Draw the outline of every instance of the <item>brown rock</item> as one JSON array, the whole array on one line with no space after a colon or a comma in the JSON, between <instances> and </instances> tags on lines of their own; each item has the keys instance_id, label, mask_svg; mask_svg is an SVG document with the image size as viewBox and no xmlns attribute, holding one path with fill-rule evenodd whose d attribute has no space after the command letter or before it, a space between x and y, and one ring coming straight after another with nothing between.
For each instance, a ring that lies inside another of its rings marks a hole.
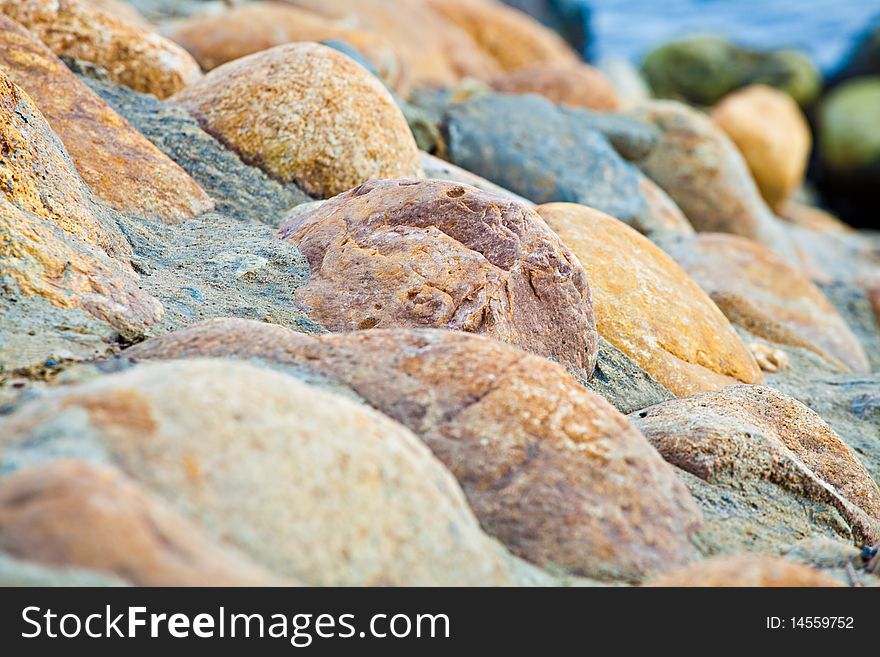
<instances>
[{"instance_id":1,"label":"brown rock","mask_svg":"<svg viewBox=\"0 0 880 657\"><path fill-rule=\"evenodd\" d=\"M668 461L693 477L685 480L702 507L720 549L777 551L807 536L832 534L862 543L880 539L880 489L853 453L817 414L792 398L765 386L737 386L688 398L668 401L632 414L630 418Z\"/></svg>"},{"instance_id":2,"label":"brown rock","mask_svg":"<svg viewBox=\"0 0 880 657\"><path fill-rule=\"evenodd\" d=\"M249 562L234 551L211 542L200 531L177 514L163 501L147 494L116 471L84 462L59 460L16 472L0 480L0 550L13 556L52 566L81 567L117 576L139 586L265 586L280 581Z\"/></svg>"},{"instance_id":3,"label":"brown rock","mask_svg":"<svg viewBox=\"0 0 880 657\"><path fill-rule=\"evenodd\" d=\"M635 227L644 234L651 235L661 233L666 234L670 233L688 235L694 234L694 229L682 211L663 189L643 174L639 174L639 189L646 202L647 210L643 217L638 219Z\"/></svg>"},{"instance_id":4,"label":"brown rock","mask_svg":"<svg viewBox=\"0 0 880 657\"><path fill-rule=\"evenodd\" d=\"M490 339L450 331L380 330L312 337L279 327L234 319L211 320L143 343L123 353L132 360L207 356L255 359L290 368L305 376L344 385L379 410L396 419L419 435L458 479L484 529L501 540L516 554L538 564L596 578L634 580L697 557L690 537L701 521L694 505L666 465L613 407L569 377L561 366Z\"/></svg>"},{"instance_id":5,"label":"brown rock","mask_svg":"<svg viewBox=\"0 0 880 657\"><path fill-rule=\"evenodd\" d=\"M585 63L573 64L537 64L502 74L491 79L490 84L496 91L518 95L531 93L538 94L557 104L581 107L599 111L611 111L619 109L619 103L615 89L602 73Z\"/></svg>"},{"instance_id":6,"label":"brown rock","mask_svg":"<svg viewBox=\"0 0 880 657\"><path fill-rule=\"evenodd\" d=\"M169 38L182 46L194 56L204 70L210 70L225 63L275 46L297 41L322 41L332 39L341 39L351 44L373 64L386 82L400 90L402 82L401 64L391 42L379 34L365 30L348 27L308 11L277 2L254 2L233 7L221 13L207 16L199 15L173 25L166 33Z\"/></svg>"},{"instance_id":7,"label":"brown rock","mask_svg":"<svg viewBox=\"0 0 880 657\"><path fill-rule=\"evenodd\" d=\"M841 233L853 233L853 228L830 213L820 208L795 201L789 199L780 210L780 217L789 222L805 229L816 232Z\"/></svg>"},{"instance_id":8,"label":"brown rock","mask_svg":"<svg viewBox=\"0 0 880 657\"><path fill-rule=\"evenodd\" d=\"M228 63L208 73L204 80L188 87L172 99L186 108L205 129L240 154L245 161L259 166L272 176L284 182L295 182L312 196L329 197L376 177L406 178L423 176L418 160L418 149L403 115L382 83L350 58L330 48L315 43L294 43L280 46Z\"/></svg>"},{"instance_id":9,"label":"brown rock","mask_svg":"<svg viewBox=\"0 0 880 657\"><path fill-rule=\"evenodd\" d=\"M170 223L182 221L213 208L213 202L188 174L133 128L73 74L50 50L14 21L0 14L0 62L10 79L29 94L63 143L74 162L79 173L99 197L115 209ZM53 197L58 192L52 187Z\"/></svg>"},{"instance_id":10,"label":"brown rock","mask_svg":"<svg viewBox=\"0 0 880 657\"><path fill-rule=\"evenodd\" d=\"M782 224L769 209L760 194L745 162L734 144L709 118L696 110L676 101L654 101L628 111L633 116L652 123L662 131L662 137L658 145L638 164L644 172L663 188L675 202L698 232L727 232L757 240L794 262L795 256Z\"/></svg>"},{"instance_id":11,"label":"brown rock","mask_svg":"<svg viewBox=\"0 0 880 657\"><path fill-rule=\"evenodd\" d=\"M481 0L428 0L428 6L470 34L477 44L494 59L504 71L514 71L536 64L574 64L580 62L580 58L559 35L524 13L498 2Z\"/></svg>"},{"instance_id":12,"label":"brown rock","mask_svg":"<svg viewBox=\"0 0 880 657\"><path fill-rule=\"evenodd\" d=\"M144 328L158 322L163 313L161 303L140 289L137 276L129 265L112 258L82 237L68 233L52 222L0 199L0 274L4 279L4 294L12 296L11 283L17 288L17 294L26 298L36 295L61 308L81 308L97 319L103 320L128 337L141 335ZM50 330L55 327L40 326L41 330Z\"/></svg>"},{"instance_id":13,"label":"brown rock","mask_svg":"<svg viewBox=\"0 0 880 657\"><path fill-rule=\"evenodd\" d=\"M511 585L541 575L482 533L454 479L411 432L390 419L347 398L321 390L282 374L240 362L196 360L143 365L85 383L57 389L0 418L0 459L5 470L51 460L58 452L112 463L147 490L164 498L185 518L201 527L209 538L234 546L270 572L312 585Z\"/></svg>"},{"instance_id":14,"label":"brown rock","mask_svg":"<svg viewBox=\"0 0 880 657\"><path fill-rule=\"evenodd\" d=\"M667 251L709 295L731 322L744 328L753 334L776 343L806 348L842 368L860 372L869 372L868 361L860 342L821 291L796 269L763 245L737 236L717 233L705 233L664 245Z\"/></svg>"},{"instance_id":15,"label":"brown rock","mask_svg":"<svg viewBox=\"0 0 880 657\"><path fill-rule=\"evenodd\" d=\"M839 581L817 569L777 557L743 555L726 557L717 557L692 565L677 572L652 580L648 585L658 587L838 587L843 586Z\"/></svg>"},{"instance_id":16,"label":"brown rock","mask_svg":"<svg viewBox=\"0 0 880 657\"><path fill-rule=\"evenodd\" d=\"M140 13L136 7L126 0L87 0L87 3L96 7L102 11L128 24L148 30L152 29L148 20Z\"/></svg>"},{"instance_id":17,"label":"brown rock","mask_svg":"<svg viewBox=\"0 0 880 657\"><path fill-rule=\"evenodd\" d=\"M656 380L678 396L714 389L740 381L751 383L763 381L758 366L727 320L694 281L668 256L646 238L621 222L601 212L578 204L553 203L538 206L537 211L577 256L587 273L593 295L597 329L604 338L627 355Z\"/></svg>"},{"instance_id":18,"label":"brown rock","mask_svg":"<svg viewBox=\"0 0 880 657\"><path fill-rule=\"evenodd\" d=\"M578 261L534 211L511 200L463 185L433 180L424 181L376 180L340 195L312 211L297 216L281 228L278 236L296 245L308 259L313 274L306 285L298 289L295 301L311 309L311 317L334 332L369 328L440 327L484 334L562 363L583 379L588 379L596 363L597 346L591 299L586 277Z\"/></svg>"},{"instance_id":19,"label":"brown rock","mask_svg":"<svg viewBox=\"0 0 880 657\"><path fill-rule=\"evenodd\" d=\"M788 94L765 85L751 85L728 94L712 109L711 118L732 140L742 154L763 197L771 208L778 211L803 182L812 142L809 126L797 103Z\"/></svg>"},{"instance_id":20,"label":"brown rock","mask_svg":"<svg viewBox=\"0 0 880 657\"><path fill-rule=\"evenodd\" d=\"M467 32L435 11L422 0L285 0L290 4L306 9L358 29L367 30L383 36L393 43L401 61L405 62L408 73L414 86L451 86L464 77L487 79L500 71L497 62L479 47Z\"/></svg>"},{"instance_id":21,"label":"brown rock","mask_svg":"<svg viewBox=\"0 0 880 657\"><path fill-rule=\"evenodd\" d=\"M66 56L92 62L106 69L111 79L120 84L144 93L150 93L164 99L202 76L197 63L186 51L170 41L137 25L124 22L94 5L82 0L0 0L0 11L32 32L59 56Z\"/></svg>"}]
</instances>

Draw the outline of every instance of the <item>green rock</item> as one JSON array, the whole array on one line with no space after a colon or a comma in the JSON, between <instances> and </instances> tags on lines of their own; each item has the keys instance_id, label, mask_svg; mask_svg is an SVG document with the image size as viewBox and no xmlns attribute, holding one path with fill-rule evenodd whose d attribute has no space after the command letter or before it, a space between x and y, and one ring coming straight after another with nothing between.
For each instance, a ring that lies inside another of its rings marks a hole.
<instances>
[{"instance_id":1,"label":"green rock","mask_svg":"<svg viewBox=\"0 0 880 657\"><path fill-rule=\"evenodd\" d=\"M839 172L856 170L880 164L880 75L851 80L837 87L824 101L820 109L819 128L819 139L823 162L829 169Z\"/></svg>"},{"instance_id":2,"label":"green rock","mask_svg":"<svg viewBox=\"0 0 880 657\"><path fill-rule=\"evenodd\" d=\"M802 106L812 103L820 91L821 81L818 73L808 57L795 50L760 51L741 47L721 37L702 34L666 44L648 54L643 64L643 74L657 96L686 101L701 105L713 105L733 90L754 83L768 84L789 94Z\"/></svg>"}]
</instances>

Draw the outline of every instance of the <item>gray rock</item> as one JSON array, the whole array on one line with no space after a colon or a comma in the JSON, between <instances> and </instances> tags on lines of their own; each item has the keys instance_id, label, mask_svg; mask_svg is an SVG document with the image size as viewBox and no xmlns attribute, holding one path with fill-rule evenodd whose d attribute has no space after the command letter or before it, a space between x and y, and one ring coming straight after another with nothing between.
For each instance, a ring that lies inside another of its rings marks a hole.
<instances>
[{"instance_id":1,"label":"gray rock","mask_svg":"<svg viewBox=\"0 0 880 657\"><path fill-rule=\"evenodd\" d=\"M292 183L280 183L272 179L261 170L243 163L238 155L203 130L195 120L182 108L162 102L151 95L141 94L102 78L102 70L75 62L68 62L80 78L112 108L186 171L215 201L217 211L244 219L254 219L276 226L288 209L312 199Z\"/></svg>"},{"instance_id":2,"label":"gray rock","mask_svg":"<svg viewBox=\"0 0 880 657\"><path fill-rule=\"evenodd\" d=\"M0 552L0 587L109 587L128 586L127 583L113 576L84 569L72 568L52 567L21 560L4 553Z\"/></svg>"},{"instance_id":3,"label":"gray rock","mask_svg":"<svg viewBox=\"0 0 880 657\"><path fill-rule=\"evenodd\" d=\"M863 289L851 284L841 281L836 281L829 283L816 283L828 299L836 308L846 323L862 344L872 371L880 371L880 331L870 302Z\"/></svg>"},{"instance_id":4,"label":"gray rock","mask_svg":"<svg viewBox=\"0 0 880 657\"><path fill-rule=\"evenodd\" d=\"M586 386L603 397L625 415L673 398L672 393L645 372L627 356L600 336L598 361L592 377Z\"/></svg>"},{"instance_id":5,"label":"gray rock","mask_svg":"<svg viewBox=\"0 0 880 657\"><path fill-rule=\"evenodd\" d=\"M589 112L568 108L563 110L537 95L509 96L497 94L479 94L462 103L448 105L446 112L444 130L448 159L462 167L537 203L558 201L581 203L600 210L628 223L636 223L648 213L648 206L639 189L639 179L635 168L619 156L608 140L598 129L607 125L598 126ZM643 135L631 143L633 153L644 147ZM625 143L622 129L615 137L617 143Z\"/></svg>"}]
</instances>

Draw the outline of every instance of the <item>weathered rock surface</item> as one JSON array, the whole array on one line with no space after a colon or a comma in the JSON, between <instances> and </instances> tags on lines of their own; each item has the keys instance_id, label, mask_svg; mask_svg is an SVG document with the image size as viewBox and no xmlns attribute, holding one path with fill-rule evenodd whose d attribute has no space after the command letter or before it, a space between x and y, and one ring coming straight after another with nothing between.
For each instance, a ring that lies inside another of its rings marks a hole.
<instances>
[{"instance_id":1,"label":"weathered rock surface","mask_svg":"<svg viewBox=\"0 0 880 657\"><path fill-rule=\"evenodd\" d=\"M14 557L55 567L77 567L117 577L138 586L264 586L282 582L235 553L210 541L195 527L169 508L165 502L149 495L112 469L72 460L58 460L16 472L0 480L0 550Z\"/></svg>"},{"instance_id":2,"label":"weathered rock surface","mask_svg":"<svg viewBox=\"0 0 880 657\"><path fill-rule=\"evenodd\" d=\"M312 338L276 327L233 320L215 320L149 341L128 350L123 356L137 360L209 356L264 360L349 387L365 401L415 431L457 477L483 527L519 555L541 565L595 578L632 580L696 557L696 550L690 542L700 519L680 484L644 440L609 404L577 383L560 366L486 338L445 331L377 330Z\"/></svg>"},{"instance_id":3,"label":"weathered rock surface","mask_svg":"<svg viewBox=\"0 0 880 657\"><path fill-rule=\"evenodd\" d=\"M587 64L578 63L574 64L535 64L494 77L489 81L492 87L498 92L518 95L531 93L540 95L556 104L580 107L600 111L612 111L619 108L619 103L615 89L602 73Z\"/></svg>"},{"instance_id":4,"label":"weathered rock surface","mask_svg":"<svg viewBox=\"0 0 880 657\"><path fill-rule=\"evenodd\" d=\"M600 335L599 340L599 349L597 363L592 377L586 384L588 388L600 395L621 412L627 414L665 401L674 397L670 391L660 384L634 361Z\"/></svg>"},{"instance_id":5,"label":"weathered rock surface","mask_svg":"<svg viewBox=\"0 0 880 657\"><path fill-rule=\"evenodd\" d=\"M271 178L260 168L245 164L235 152L228 149L219 141L204 131L184 109L169 103L160 102L153 96L135 92L106 79L100 72L81 68L80 78L115 111L129 122L158 148L187 172L208 194L215 203L216 210L240 219L256 220L272 225L277 225L289 209L312 200L293 183L282 183Z\"/></svg>"},{"instance_id":6,"label":"weathered rock surface","mask_svg":"<svg viewBox=\"0 0 880 657\"><path fill-rule=\"evenodd\" d=\"M528 207L535 207L533 202L503 188L462 168L428 153L420 152L419 156L420 162L425 173L426 178L466 184L486 192L492 193L520 203Z\"/></svg>"},{"instance_id":7,"label":"weathered rock surface","mask_svg":"<svg viewBox=\"0 0 880 657\"><path fill-rule=\"evenodd\" d=\"M43 566L29 561L17 559L0 552L0 586L7 587L115 587L124 586L128 583L118 578L85 569L73 568L59 568Z\"/></svg>"},{"instance_id":8,"label":"weathered rock surface","mask_svg":"<svg viewBox=\"0 0 880 657\"><path fill-rule=\"evenodd\" d=\"M597 123L603 115L572 108L558 108L545 99L535 96L510 96L498 94L481 94L461 103L448 105L444 126L448 158L456 164L537 203L558 201L582 203L606 212L628 223L634 223L648 216L647 204L639 189L639 177L635 169L618 155L602 132L608 123ZM634 139L627 141L619 132L617 141L640 146L644 136L637 122L628 122L635 130Z\"/></svg>"},{"instance_id":9,"label":"weathered rock surface","mask_svg":"<svg viewBox=\"0 0 880 657\"><path fill-rule=\"evenodd\" d=\"M683 104L671 101L654 101L627 112L656 126L663 132L660 142L638 165L644 172L664 189L680 208L698 232L727 232L757 240L794 262L795 258L783 227L764 202L741 155L727 136L707 117Z\"/></svg>"},{"instance_id":10,"label":"weathered rock surface","mask_svg":"<svg viewBox=\"0 0 880 657\"><path fill-rule=\"evenodd\" d=\"M366 30L381 34L393 43L401 61L405 62L412 86L450 86L465 76L486 79L499 72L499 65L493 57L482 49L466 31L434 10L423 0L285 0L288 3L339 21L353 28Z\"/></svg>"},{"instance_id":11,"label":"weathered rock surface","mask_svg":"<svg viewBox=\"0 0 880 657\"><path fill-rule=\"evenodd\" d=\"M590 378L596 359L596 337L591 298L586 276L577 259L534 211L514 201L464 185L432 180L374 180L333 198L316 209L298 215L280 229L279 237L297 246L309 261L312 275L308 283L297 291L296 302L309 309L310 317L333 331L350 331L369 328L438 327L480 333L556 360L585 380Z\"/></svg>"},{"instance_id":12,"label":"weathered rock surface","mask_svg":"<svg viewBox=\"0 0 880 657\"><path fill-rule=\"evenodd\" d=\"M660 577L650 582L650 586L669 587L838 587L843 585L833 577L817 569L777 557L750 555L739 555L709 559L683 569L675 573Z\"/></svg>"},{"instance_id":13,"label":"weathered rock surface","mask_svg":"<svg viewBox=\"0 0 880 657\"><path fill-rule=\"evenodd\" d=\"M74 162L77 170L94 193L113 208L150 219L172 223L183 220L212 209L213 204L203 190L179 167L127 123L81 82L48 48L8 17L0 13L0 63L11 80L27 92L63 143Z\"/></svg>"},{"instance_id":14,"label":"weathered rock surface","mask_svg":"<svg viewBox=\"0 0 880 657\"><path fill-rule=\"evenodd\" d=\"M114 81L134 89L164 98L199 79L201 74L198 64L184 49L157 34L121 20L84 0L0 0L0 11L32 32L59 56L67 56L95 63L106 69Z\"/></svg>"},{"instance_id":15,"label":"weathered rock surface","mask_svg":"<svg viewBox=\"0 0 880 657\"><path fill-rule=\"evenodd\" d=\"M70 457L113 463L134 481L168 501L182 516L198 524L213 540L222 539L274 573L314 585L522 584L522 574L540 576L483 534L453 478L411 432L386 417L345 398L309 386L290 377L244 363L221 361L191 361L143 365L46 395L20 407L0 420L1 468L8 472L54 459Z\"/></svg>"},{"instance_id":16,"label":"weathered rock surface","mask_svg":"<svg viewBox=\"0 0 880 657\"><path fill-rule=\"evenodd\" d=\"M417 147L403 115L382 83L351 59L331 48L313 43L294 43L276 47L223 65L174 96L172 100L186 108L208 132L239 153L244 161L258 165L273 177L283 182L295 182L312 196L329 197L375 177L405 178L422 176Z\"/></svg>"},{"instance_id":17,"label":"weathered rock surface","mask_svg":"<svg viewBox=\"0 0 880 657\"><path fill-rule=\"evenodd\" d=\"M812 536L836 536L860 544L876 542L880 536L880 489L853 453L820 417L797 401L765 386L732 386L722 390L662 403L629 416L666 460L690 475L685 481L704 512L709 529L702 534L711 551L726 552L749 551L776 552L802 538Z\"/></svg>"},{"instance_id":18,"label":"weathered rock surface","mask_svg":"<svg viewBox=\"0 0 880 657\"><path fill-rule=\"evenodd\" d=\"M306 10L276 2L254 2L235 6L214 15L199 15L171 26L164 34L192 54L204 70L210 70L227 62L283 44L300 41L321 41L336 39L347 41L371 62L380 76L391 86L397 88L404 76L401 70L402 65L390 41L377 33L351 28Z\"/></svg>"},{"instance_id":19,"label":"weathered rock surface","mask_svg":"<svg viewBox=\"0 0 880 657\"><path fill-rule=\"evenodd\" d=\"M712 110L711 115L716 124L730 137L744 157L763 197L770 207L778 212L803 181L812 144L812 138L806 119L797 104L786 94L765 85L752 85L725 96Z\"/></svg>"},{"instance_id":20,"label":"weathered rock surface","mask_svg":"<svg viewBox=\"0 0 880 657\"><path fill-rule=\"evenodd\" d=\"M781 208L779 216L783 219L805 229L817 232L846 233L851 233L854 229L829 212L817 207L796 201L791 199Z\"/></svg>"},{"instance_id":21,"label":"weathered rock surface","mask_svg":"<svg viewBox=\"0 0 880 657\"><path fill-rule=\"evenodd\" d=\"M831 302L837 312L844 321L846 325L859 340L863 353L867 356L868 367L871 372L880 371L880 324L878 324L878 316L873 306L870 292L853 284L842 281L824 282L817 283L817 287L821 290L826 299Z\"/></svg>"},{"instance_id":22,"label":"weathered rock surface","mask_svg":"<svg viewBox=\"0 0 880 657\"><path fill-rule=\"evenodd\" d=\"M485 2L481 0L428 0L427 5L471 35L474 41L498 63L501 69L508 71L518 70L534 64L569 64L579 62L580 58L559 35L543 26L528 15L495 2Z\"/></svg>"},{"instance_id":23,"label":"weathered rock surface","mask_svg":"<svg viewBox=\"0 0 880 657\"><path fill-rule=\"evenodd\" d=\"M643 234L651 236L661 234L665 235L670 234L693 235L695 231L686 216L666 192L644 174L639 174L639 189L647 204L647 212L630 225Z\"/></svg>"},{"instance_id":24,"label":"weathered rock surface","mask_svg":"<svg viewBox=\"0 0 880 657\"><path fill-rule=\"evenodd\" d=\"M587 273L593 295L597 329L604 338L631 358L650 375L676 395L681 396L714 389L740 381L750 383L762 381L762 375L753 358L722 314L693 280L667 255L643 236L614 218L587 207L573 204L545 204L536 210L577 256Z\"/></svg>"},{"instance_id":25,"label":"weathered rock surface","mask_svg":"<svg viewBox=\"0 0 880 657\"><path fill-rule=\"evenodd\" d=\"M831 361L844 370L867 372L870 366L861 344L822 292L796 269L766 247L754 241L732 235L717 233L704 233L692 237L663 243L664 248L709 295L731 322L741 326L753 334L777 343L804 347Z\"/></svg>"},{"instance_id":26,"label":"weathered rock surface","mask_svg":"<svg viewBox=\"0 0 880 657\"><path fill-rule=\"evenodd\" d=\"M803 106L808 106L821 92L821 77L805 53L792 50L759 51L740 47L721 37L708 35L690 37L666 44L650 52L645 59L642 70L653 91L660 97L684 100L701 105L713 105L730 92L749 84L768 84L786 93Z\"/></svg>"}]
</instances>

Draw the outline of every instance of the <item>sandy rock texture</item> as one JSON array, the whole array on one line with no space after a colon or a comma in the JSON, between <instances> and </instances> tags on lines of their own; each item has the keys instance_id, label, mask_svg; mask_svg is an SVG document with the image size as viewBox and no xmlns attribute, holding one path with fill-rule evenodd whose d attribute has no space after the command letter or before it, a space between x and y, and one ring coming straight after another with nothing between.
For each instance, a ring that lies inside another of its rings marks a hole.
<instances>
[{"instance_id":1,"label":"sandy rock texture","mask_svg":"<svg viewBox=\"0 0 880 657\"><path fill-rule=\"evenodd\" d=\"M106 68L113 80L128 87L164 98L200 79L201 72L195 60L181 47L155 33L135 24L128 23L84 0L1 0L0 11L24 26L40 39L59 56L68 56L92 62Z\"/></svg>"},{"instance_id":2,"label":"sandy rock texture","mask_svg":"<svg viewBox=\"0 0 880 657\"><path fill-rule=\"evenodd\" d=\"M593 295L597 329L602 336L628 356L660 383L678 396L714 389L740 381L751 383L763 381L759 368L726 319L694 281L668 256L646 238L616 219L598 211L581 205L555 203L538 206L537 211L577 256L587 273Z\"/></svg>"},{"instance_id":3,"label":"sandy rock texture","mask_svg":"<svg viewBox=\"0 0 880 657\"><path fill-rule=\"evenodd\" d=\"M331 48L312 43L294 43L280 46L230 62L208 73L203 80L191 85L173 97L171 101L186 108L208 132L237 152L245 162L255 164L281 182L295 182L309 195L326 198L377 177L405 178L423 176L418 160L418 150L403 115L382 83L351 59Z\"/></svg>"},{"instance_id":4,"label":"sandy rock texture","mask_svg":"<svg viewBox=\"0 0 880 657\"><path fill-rule=\"evenodd\" d=\"M25 29L0 13L0 64L12 81L28 93L64 144L78 171L95 194L114 209L139 215L152 220L174 223L212 209L214 204L195 181L115 112L74 75L50 50Z\"/></svg>"},{"instance_id":5,"label":"sandy rock texture","mask_svg":"<svg viewBox=\"0 0 880 657\"><path fill-rule=\"evenodd\" d=\"M432 180L375 180L333 198L316 209L298 214L279 230L279 238L297 246L309 261L312 273L309 282L297 291L296 302L309 309L311 317L333 331L399 327L441 327L483 334L558 361L587 381L596 363L596 335L591 298L586 276L578 261L533 210L508 199L464 185Z\"/></svg>"},{"instance_id":6,"label":"sandy rock texture","mask_svg":"<svg viewBox=\"0 0 880 657\"><path fill-rule=\"evenodd\" d=\"M181 516L203 528L209 538L232 545L269 572L308 584L341 585L515 584L540 575L512 557L482 533L454 479L411 432L386 417L343 397L315 388L290 377L244 363L217 361L187 361L144 365L50 394L24 405L0 421L2 470L10 472L58 458L73 457L112 463L144 489L166 499Z\"/></svg>"},{"instance_id":7,"label":"sandy rock texture","mask_svg":"<svg viewBox=\"0 0 880 657\"><path fill-rule=\"evenodd\" d=\"M483 527L517 554L541 566L594 578L632 581L696 558L697 552L691 541L700 523L699 514L670 469L612 406L576 382L560 366L486 338L448 331L376 330L314 338L289 332L285 329L235 320L214 320L157 338L127 350L121 357L136 360L207 356L232 357L269 362L307 378L346 386L368 403L413 430L457 478Z\"/></svg>"},{"instance_id":8,"label":"sandy rock texture","mask_svg":"<svg viewBox=\"0 0 880 657\"><path fill-rule=\"evenodd\" d=\"M854 454L820 417L796 400L764 386L731 386L722 390L666 402L630 415L633 422L669 462L692 476L684 480L704 511L709 529L703 536L714 551L729 552L746 551L777 552L801 539L812 536L830 536L862 545L880 540L880 489Z\"/></svg>"},{"instance_id":9,"label":"sandy rock texture","mask_svg":"<svg viewBox=\"0 0 880 657\"><path fill-rule=\"evenodd\" d=\"M842 585L839 581L815 568L777 557L740 555L742 556L718 557L704 561L672 574L657 578L650 583L651 586L666 587L838 587Z\"/></svg>"}]
</instances>

